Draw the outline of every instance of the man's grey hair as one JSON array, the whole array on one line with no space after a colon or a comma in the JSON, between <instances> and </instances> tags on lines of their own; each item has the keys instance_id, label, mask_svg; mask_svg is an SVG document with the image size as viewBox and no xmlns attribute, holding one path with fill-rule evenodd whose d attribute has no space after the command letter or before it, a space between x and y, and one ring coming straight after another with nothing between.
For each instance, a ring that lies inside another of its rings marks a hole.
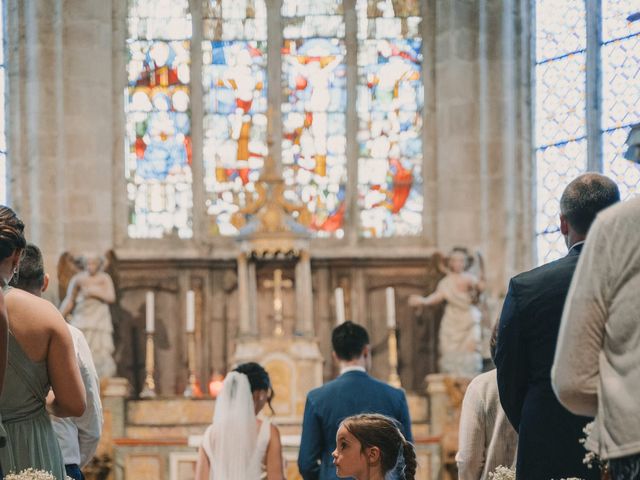
<instances>
[{"instance_id":1,"label":"man's grey hair","mask_svg":"<svg viewBox=\"0 0 640 480\"><path fill-rule=\"evenodd\" d=\"M565 188L560 201L560 212L566 217L567 221L578 234L586 235L598 212L620 201L620 192L615 182L606 176L596 173L586 173L576 178Z\"/></svg>"}]
</instances>

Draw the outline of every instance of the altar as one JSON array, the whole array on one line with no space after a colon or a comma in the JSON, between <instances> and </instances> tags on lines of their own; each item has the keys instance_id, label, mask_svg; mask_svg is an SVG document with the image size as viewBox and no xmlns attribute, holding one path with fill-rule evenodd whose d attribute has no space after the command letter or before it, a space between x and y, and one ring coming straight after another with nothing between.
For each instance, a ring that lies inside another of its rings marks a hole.
<instances>
[{"instance_id":1,"label":"altar","mask_svg":"<svg viewBox=\"0 0 640 480\"><path fill-rule=\"evenodd\" d=\"M216 402L212 399L187 399L178 397L140 400L115 395L104 397L105 415L105 435L97 455L97 459L109 457L110 479L119 480L194 480L196 458L202 434L211 421ZM440 437L429 433L427 402L423 397L409 396L409 400L419 466L417 479L422 480L436 479L441 468L440 451ZM281 430L286 476L287 480L301 480L296 464L302 424L298 421L277 416L273 418Z\"/></svg>"}]
</instances>

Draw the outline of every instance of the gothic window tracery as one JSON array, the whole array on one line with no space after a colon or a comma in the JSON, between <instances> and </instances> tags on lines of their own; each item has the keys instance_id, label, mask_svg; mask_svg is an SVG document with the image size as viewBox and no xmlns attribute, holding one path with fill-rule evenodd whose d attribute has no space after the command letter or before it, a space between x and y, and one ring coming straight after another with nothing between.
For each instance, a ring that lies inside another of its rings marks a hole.
<instances>
[{"instance_id":1,"label":"gothic window tracery","mask_svg":"<svg viewBox=\"0 0 640 480\"><path fill-rule=\"evenodd\" d=\"M410 0L375 2L364 0L203 0L190 4L198 12L190 12L188 0L130 0L128 14L128 86L126 92L127 148L126 171L130 238L192 237L201 234L211 238L237 235L239 231L238 213L256 197L256 184L269 151L269 132L275 122L282 126L276 160L286 187L285 199L306 207L311 215L310 234L321 239L342 239L348 230L363 238L406 236L420 237L423 231L422 126L423 104L421 2ZM279 59L269 58L267 46L275 39L281 39ZM201 74L201 87L191 88L192 72ZM349 83L348 55L357 63ZM192 140L191 126L202 125L202 133ZM352 121L353 138L347 139L349 117ZM153 57L157 50L168 50L161 58ZM157 69L165 67L169 76L162 77ZM280 84L268 84L275 78L280 78ZM193 224L206 225L194 231ZM202 108L190 108L196 101ZM270 89L279 89L277 96Z\"/></svg>"}]
</instances>

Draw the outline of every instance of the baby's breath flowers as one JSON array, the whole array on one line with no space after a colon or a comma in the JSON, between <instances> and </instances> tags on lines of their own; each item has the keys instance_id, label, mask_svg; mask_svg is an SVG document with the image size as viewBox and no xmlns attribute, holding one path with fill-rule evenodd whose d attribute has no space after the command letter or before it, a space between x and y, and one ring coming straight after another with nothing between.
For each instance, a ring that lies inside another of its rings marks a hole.
<instances>
[{"instance_id":1,"label":"baby's breath flowers","mask_svg":"<svg viewBox=\"0 0 640 480\"><path fill-rule=\"evenodd\" d=\"M41 470L37 470L32 468L28 468L18 473L10 473L4 476L5 480L57 480L51 473ZM69 477L65 476L65 480L73 480Z\"/></svg>"},{"instance_id":2,"label":"baby's breath flowers","mask_svg":"<svg viewBox=\"0 0 640 480\"><path fill-rule=\"evenodd\" d=\"M515 470L511 468L500 465L494 471L489 473L489 480L515 480Z\"/></svg>"}]
</instances>

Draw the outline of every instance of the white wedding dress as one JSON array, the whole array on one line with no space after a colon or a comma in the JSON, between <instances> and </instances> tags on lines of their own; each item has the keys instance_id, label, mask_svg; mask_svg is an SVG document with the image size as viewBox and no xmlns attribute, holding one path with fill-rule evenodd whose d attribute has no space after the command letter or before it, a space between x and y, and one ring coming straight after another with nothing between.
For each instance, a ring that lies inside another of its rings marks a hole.
<instances>
[{"instance_id":1,"label":"white wedding dress","mask_svg":"<svg viewBox=\"0 0 640 480\"><path fill-rule=\"evenodd\" d=\"M204 434L202 446L209 460L210 468L209 480L258 480L266 477L265 465L264 461L270 438L271 428L271 422L267 419L262 419L259 430L258 423L254 411L254 405L247 376L237 372L230 372L225 379L222 390L216 402L213 424L208 427Z\"/></svg>"}]
</instances>

